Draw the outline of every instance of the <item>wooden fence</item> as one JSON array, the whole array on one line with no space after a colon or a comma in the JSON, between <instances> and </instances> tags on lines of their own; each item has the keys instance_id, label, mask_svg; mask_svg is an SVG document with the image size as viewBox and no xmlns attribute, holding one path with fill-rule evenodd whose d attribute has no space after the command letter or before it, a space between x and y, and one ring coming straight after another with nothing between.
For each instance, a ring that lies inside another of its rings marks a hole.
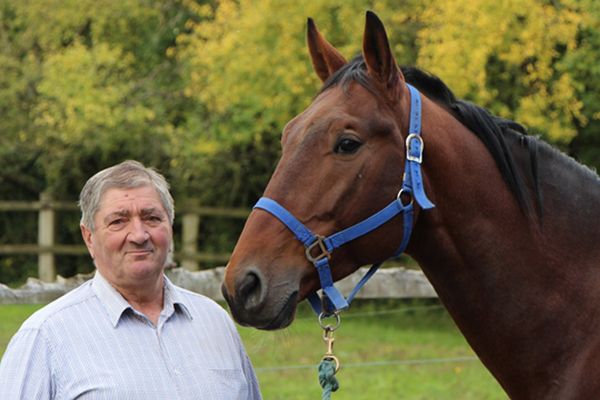
<instances>
[{"instance_id":1,"label":"wooden fence","mask_svg":"<svg viewBox=\"0 0 600 400\"><path fill-rule=\"evenodd\" d=\"M58 223L56 216L57 211L75 211L79 209L75 202L54 201L49 195L43 193L38 201L29 202L17 201L0 201L0 212L38 212L38 238L37 243L27 244L0 244L0 255L7 254L38 254L38 270L39 278L46 282L53 282L56 278L55 255L83 255L89 253L84 245L70 245L56 243L56 227ZM219 254L203 252L198 249L200 226L202 217L219 217L239 219L246 219L250 211L246 209L205 207L193 200L186 200L177 205L177 214L181 221L181 249L174 249L173 258L183 267L191 271L198 270L200 262L212 262L225 263L230 255L223 253ZM178 232L174 232L175 237Z\"/></svg>"}]
</instances>

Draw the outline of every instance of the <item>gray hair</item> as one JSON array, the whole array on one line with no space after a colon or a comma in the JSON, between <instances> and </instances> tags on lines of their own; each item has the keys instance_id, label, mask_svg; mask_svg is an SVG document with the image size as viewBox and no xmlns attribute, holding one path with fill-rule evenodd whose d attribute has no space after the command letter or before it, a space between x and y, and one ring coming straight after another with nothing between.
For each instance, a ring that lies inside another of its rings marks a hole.
<instances>
[{"instance_id":1,"label":"gray hair","mask_svg":"<svg viewBox=\"0 0 600 400\"><path fill-rule=\"evenodd\" d=\"M154 169L146 167L138 161L128 160L121 163L103 170L97 173L88 180L81 191L79 199L79 206L81 210L81 224L91 230L95 230L94 217L100 206L101 199L107 190L115 188L120 189L129 189L147 186L153 187L157 192L160 198L162 204L172 225L174 220L174 202L169 190L169 185L165 178Z\"/></svg>"}]
</instances>

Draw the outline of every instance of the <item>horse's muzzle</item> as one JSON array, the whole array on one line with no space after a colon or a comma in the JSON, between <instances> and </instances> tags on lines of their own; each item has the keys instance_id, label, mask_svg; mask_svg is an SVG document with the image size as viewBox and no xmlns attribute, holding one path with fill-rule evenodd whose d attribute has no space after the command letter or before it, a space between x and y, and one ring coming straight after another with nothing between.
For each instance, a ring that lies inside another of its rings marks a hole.
<instances>
[{"instance_id":1,"label":"horse's muzzle","mask_svg":"<svg viewBox=\"0 0 600 400\"><path fill-rule=\"evenodd\" d=\"M261 272L256 269L250 268L235 278L233 293L229 292L226 285L222 284L222 293L230 308L234 319L243 326L251 326L259 329L272 330L283 328L289 325L293 320L298 299L298 290L291 288L289 284L277 285L275 289L270 290L268 283L264 278Z\"/></svg>"}]
</instances>

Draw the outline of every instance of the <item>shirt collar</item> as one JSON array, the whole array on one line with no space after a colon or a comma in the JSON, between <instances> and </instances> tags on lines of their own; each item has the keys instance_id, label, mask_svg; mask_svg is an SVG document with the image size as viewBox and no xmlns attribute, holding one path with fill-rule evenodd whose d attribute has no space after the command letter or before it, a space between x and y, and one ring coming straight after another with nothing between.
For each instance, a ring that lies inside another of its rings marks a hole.
<instances>
[{"instance_id":1,"label":"shirt collar","mask_svg":"<svg viewBox=\"0 0 600 400\"><path fill-rule=\"evenodd\" d=\"M170 307L174 307L176 311L180 311L190 319L193 319L192 315L190 311L190 305L188 300L183 294L182 290L174 285L168 278L169 277L164 276L164 291L163 310L166 310L168 306Z\"/></svg>"},{"instance_id":2,"label":"shirt collar","mask_svg":"<svg viewBox=\"0 0 600 400\"><path fill-rule=\"evenodd\" d=\"M99 271L96 271L92 283L92 288L99 299L103 304L108 312L110 320L114 328L116 327L124 311L128 309L132 309L131 305L127 302L117 290L101 275Z\"/></svg>"},{"instance_id":3,"label":"shirt collar","mask_svg":"<svg viewBox=\"0 0 600 400\"><path fill-rule=\"evenodd\" d=\"M113 327L116 327L121 317L125 311L129 309L133 310L132 306L126 300L97 270L92 281L92 287L96 295L104 305L109 315L109 318ZM190 319L193 319L190 310L187 300L178 289L165 275L164 277L164 288L163 313L171 314L174 312L181 312Z\"/></svg>"}]
</instances>

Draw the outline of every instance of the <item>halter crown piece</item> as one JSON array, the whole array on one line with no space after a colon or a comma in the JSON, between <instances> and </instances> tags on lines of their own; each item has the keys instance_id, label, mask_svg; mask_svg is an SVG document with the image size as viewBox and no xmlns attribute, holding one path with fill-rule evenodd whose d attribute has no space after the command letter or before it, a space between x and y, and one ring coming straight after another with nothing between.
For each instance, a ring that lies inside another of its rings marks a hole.
<instances>
[{"instance_id":1,"label":"halter crown piece","mask_svg":"<svg viewBox=\"0 0 600 400\"><path fill-rule=\"evenodd\" d=\"M362 278L346 299L334 285L329 264L332 251L337 248L376 229L399 214L404 214L402 241L394 256L398 256L404 252L408 244L413 228L414 205L412 200L406 205L402 204L401 194L409 195L424 209L430 209L436 206L428 198L425 193L421 169L424 144L421 135L421 99L419 91L407 83L411 96L411 103L409 127L409 133L406 140L406 157L405 168L402 186L396 198L389 205L362 221L343 230L326 237L315 234L311 231L288 211L273 199L263 197L259 199L254 208L262 209L270 213L282 222L306 248L306 257L317 269L323 294L321 299L316 291L308 295L308 299L312 307L317 314L332 314L347 308L358 292L377 270L383 262L374 264Z\"/></svg>"}]
</instances>

